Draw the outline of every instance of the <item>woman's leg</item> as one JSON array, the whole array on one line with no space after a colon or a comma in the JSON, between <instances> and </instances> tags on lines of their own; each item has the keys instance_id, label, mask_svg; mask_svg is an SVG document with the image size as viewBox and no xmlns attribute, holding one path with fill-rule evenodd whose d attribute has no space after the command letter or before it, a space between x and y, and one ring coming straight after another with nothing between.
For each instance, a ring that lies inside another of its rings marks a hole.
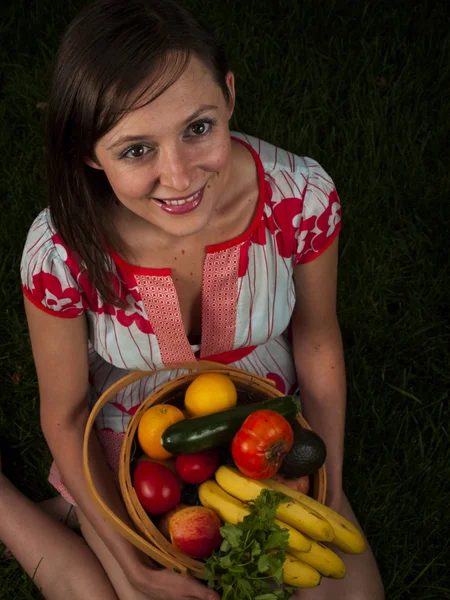
<instances>
[{"instance_id":1,"label":"woman's leg","mask_svg":"<svg viewBox=\"0 0 450 600\"><path fill-rule=\"evenodd\" d=\"M385 596L382 580L374 556L366 539L367 547L363 554L359 555L344 554L331 545L333 551L337 553L343 560L347 570L346 576L340 580L329 579L323 577L318 588L307 590L300 590L293 596L293 600L384 600ZM362 530L345 495L344 496L341 514L361 530Z\"/></svg>"},{"instance_id":2,"label":"woman's leg","mask_svg":"<svg viewBox=\"0 0 450 600\"><path fill-rule=\"evenodd\" d=\"M50 516L73 530L75 530L79 525L74 506L67 501L63 496L59 495L52 498L42 501L37 504L38 507ZM14 558L12 554L6 545L0 542L0 560L4 559L8 560Z\"/></svg>"},{"instance_id":3,"label":"woman's leg","mask_svg":"<svg viewBox=\"0 0 450 600\"><path fill-rule=\"evenodd\" d=\"M117 600L117 596L103 568L91 550L81 537L72 532L65 526L47 514L18 491L0 472L0 539L11 551L14 556L40 589L46 600L86 600Z\"/></svg>"}]
</instances>

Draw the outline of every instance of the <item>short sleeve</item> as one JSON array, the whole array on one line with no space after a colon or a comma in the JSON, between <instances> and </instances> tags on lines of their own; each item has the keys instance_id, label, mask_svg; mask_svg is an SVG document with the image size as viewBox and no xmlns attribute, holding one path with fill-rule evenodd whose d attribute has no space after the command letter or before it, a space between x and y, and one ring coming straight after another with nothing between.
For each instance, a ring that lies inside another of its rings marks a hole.
<instances>
[{"instance_id":1,"label":"short sleeve","mask_svg":"<svg viewBox=\"0 0 450 600\"><path fill-rule=\"evenodd\" d=\"M47 209L40 213L33 223L29 231L23 252L20 271L23 291L26 297L36 306L40 309L55 316L66 318L75 318L83 313L85 304L81 291L76 282L77 274L74 270L74 266L69 267L68 252L57 235L51 227L49 210Z\"/></svg>"},{"instance_id":2,"label":"short sleeve","mask_svg":"<svg viewBox=\"0 0 450 600\"><path fill-rule=\"evenodd\" d=\"M302 216L299 227L297 241L297 248L295 258L295 265L307 263L322 254L331 244L338 235L341 227L341 204L333 180L318 163L308 158L304 158L305 164L308 170L306 185L304 191Z\"/></svg>"}]
</instances>

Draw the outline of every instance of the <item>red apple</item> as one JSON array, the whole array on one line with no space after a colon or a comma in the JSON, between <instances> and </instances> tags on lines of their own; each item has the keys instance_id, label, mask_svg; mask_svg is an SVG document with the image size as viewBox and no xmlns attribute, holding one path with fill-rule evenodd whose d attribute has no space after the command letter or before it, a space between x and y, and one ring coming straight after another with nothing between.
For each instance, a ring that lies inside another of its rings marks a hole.
<instances>
[{"instance_id":1,"label":"red apple","mask_svg":"<svg viewBox=\"0 0 450 600\"><path fill-rule=\"evenodd\" d=\"M210 509L202 506L192 506L174 512L169 521L169 530L171 542L176 549L193 558L200 559L207 558L212 554L214 550L218 549L222 541L220 530L222 523L218 515Z\"/></svg>"}]
</instances>

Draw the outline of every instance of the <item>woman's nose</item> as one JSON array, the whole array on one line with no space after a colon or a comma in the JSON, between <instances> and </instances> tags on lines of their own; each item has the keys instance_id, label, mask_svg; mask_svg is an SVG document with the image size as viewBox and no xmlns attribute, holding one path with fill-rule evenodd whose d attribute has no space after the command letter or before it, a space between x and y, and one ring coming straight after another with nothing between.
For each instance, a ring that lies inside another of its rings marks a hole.
<instances>
[{"instance_id":1,"label":"woman's nose","mask_svg":"<svg viewBox=\"0 0 450 600\"><path fill-rule=\"evenodd\" d=\"M178 148L161 149L159 159L159 181L161 186L173 189L182 193L190 189L194 173L187 156Z\"/></svg>"}]
</instances>

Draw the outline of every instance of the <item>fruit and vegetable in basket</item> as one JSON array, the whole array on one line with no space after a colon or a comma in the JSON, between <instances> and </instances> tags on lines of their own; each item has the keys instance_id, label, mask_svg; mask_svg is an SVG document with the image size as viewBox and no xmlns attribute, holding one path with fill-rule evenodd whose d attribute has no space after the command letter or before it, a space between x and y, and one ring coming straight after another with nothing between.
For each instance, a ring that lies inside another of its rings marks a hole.
<instances>
[{"instance_id":1,"label":"fruit and vegetable in basket","mask_svg":"<svg viewBox=\"0 0 450 600\"><path fill-rule=\"evenodd\" d=\"M142 416L139 422L137 434L138 440L141 447L145 454L151 458L162 460L170 458L172 454L164 448L161 442L161 437L164 431L171 425L185 419L181 410L170 404L157 404L149 408Z\"/></svg>"},{"instance_id":2,"label":"fruit and vegetable in basket","mask_svg":"<svg viewBox=\"0 0 450 600\"><path fill-rule=\"evenodd\" d=\"M220 549L207 560L205 568L209 578L209 585L233 600L243 598L244 591L251 598L263 593L272 593L268 585L263 589L256 587L255 578L259 576L263 582L266 575L287 585L276 598L289 598L294 587L314 587L318 585L322 576L338 579L344 577L346 572L344 562L336 553L316 540L324 538L347 553L362 553L365 545L363 536L358 529L341 516L313 499L269 479L258 482L242 475L235 469L221 466L216 473L216 482L207 481L200 486L200 498L206 506L214 507L227 524L221 530L225 540ZM295 547L299 540L292 536L291 530L301 532L306 543L301 550ZM243 547L240 540L246 531L247 562L242 559ZM246 499L250 504L241 503L237 498ZM260 540L264 533L269 535L269 539ZM283 521L286 517L290 522L291 528ZM254 542L256 550L251 549ZM274 553L279 557L273 559ZM220 576L219 582L214 578ZM281 549L281 554L275 551Z\"/></svg>"},{"instance_id":3,"label":"fruit and vegetable in basket","mask_svg":"<svg viewBox=\"0 0 450 600\"><path fill-rule=\"evenodd\" d=\"M292 447L284 457L279 469L279 473L288 479L311 475L323 465L326 459L326 447L324 442L321 437L314 432L303 427L296 421L292 423L293 435L294 435Z\"/></svg>"},{"instance_id":4,"label":"fruit and vegetable in basket","mask_svg":"<svg viewBox=\"0 0 450 600\"><path fill-rule=\"evenodd\" d=\"M142 461L135 467L133 478L133 483L137 497L144 508L150 515L158 515L168 511L180 503L181 497L181 487L179 482L173 472L166 467L158 463L149 461Z\"/></svg>"},{"instance_id":5,"label":"fruit and vegetable in basket","mask_svg":"<svg viewBox=\"0 0 450 600\"><path fill-rule=\"evenodd\" d=\"M175 548L193 558L202 559L207 558L222 544L222 536L220 532L222 521L216 512L204 506L188 506L183 505L177 507L165 515L159 524L160 531L169 539Z\"/></svg>"},{"instance_id":6,"label":"fruit and vegetable in basket","mask_svg":"<svg viewBox=\"0 0 450 600\"><path fill-rule=\"evenodd\" d=\"M259 410L272 410L280 414L290 421L295 419L299 409L298 404L294 397L288 396L252 404L238 406L229 410L204 416L184 420L168 427L163 433L161 439L163 447L166 451L175 454L193 453L231 443L246 418L251 414Z\"/></svg>"},{"instance_id":7,"label":"fruit and vegetable in basket","mask_svg":"<svg viewBox=\"0 0 450 600\"><path fill-rule=\"evenodd\" d=\"M328 507L318 502L309 496L305 495L269 478L262 481L253 480L245 477L235 469L228 467L222 466L216 471L215 478L217 483L228 493L244 502L253 501L265 489L281 492L291 499L288 505L281 504L277 511L277 517L282 521L288 523L314 540L330 542L345 553L354 554L359 554L363 552L365 547L365 541L360 531L346 519Z\"/></svg>"},{"instance_id":8,"label":"fruit and vegetable in basket","mask_svg":"<svg viewBox=\"0 0 450 600\"><path fill-rule=\"evenodd\" d=\"M297 423L298 404L294 397L284 397L251 404L235 404L240 392L234 396L235 385L227 386L225 375L212 378L214 395L208 394L207 375L219 375L212 373L199 375L190 385L185 396L185 412L169 404L155 405L145 412L138 427L138 440L142 448L161 458L172 457L169 463L158 465L175 478L180 494L172 493L163 511L161 500L166 494L157 487L168 482L160 476L152 479L153 495L150 499L137 492L138 497L150 515L162 515L157 526L177 550L193 558L206 560L205 571L211 586L231 600L271 593L268 582L274 580L289 586L266 598L288 598L295 587L315 587L322 576L340 578L345 575L345 567L341 559L321 542L330 542L345 552L358 553L364 550L364 539L358 530L343 518L307 495L310 490L310 477L325 463L326 447L321 438ZM139 467L151 459L140 457L134 472L134 484L139 486ZM160 503L155 511L156 497ZM181 481L186 486L181 493Z\"/></svg>"},{"instance_id":9,"label":"fruit and vegetable in basket","mask_svg":"<svg viewBox=\"0 0 450 600\"><path fill-rule=\"evenodd\" d=\"M229 409L234 408L237 403L237 390L232 380L227 375L219 373L206 373L199 374L188 387L186 391L184 400L187 413L192 417L198 417L207 415Z\"/></svg>"},{"instance_id":10,"label":"fruit and vegetable in basket","mask_svg":"<svg viewBox=\"0 0 450 600\"><path fill-rule=\"evenodd\" d=\"M194 484L199 484L205 481L214 474L219 465L219 456L216 449L210 449L201 452L184 455L179 455L176 459L175 465L176 471L181 480L187 483Z\"/></svg>"},{"instance_id":11,"label":"fruit and vegetable in basket","mask_svg":"<svg viewBox=\"0 0 450 600\"><path fill-rule=\"evenodd\" d=\"M252 478L261 479L267 478L275 474L279 469L284 457L291 449L293 442L293 430L288 421L280 414L271 410L260 410L247 417L239 430L234 437L232 443L232 455L238 469L245 475Z\"/></svg>"}]
</instances>

